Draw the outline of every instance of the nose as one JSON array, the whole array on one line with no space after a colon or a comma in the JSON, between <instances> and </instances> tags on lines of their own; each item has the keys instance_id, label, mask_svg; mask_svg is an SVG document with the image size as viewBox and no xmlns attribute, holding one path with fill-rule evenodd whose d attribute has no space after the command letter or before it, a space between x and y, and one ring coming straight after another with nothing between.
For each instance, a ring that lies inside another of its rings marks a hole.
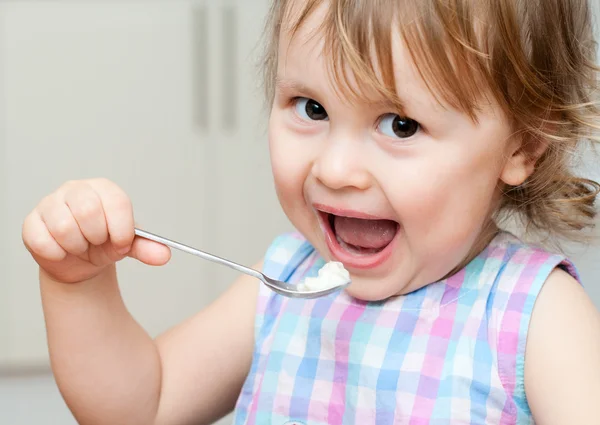
<instances>
[{"instance_id":1,"label":"nose","mask_svg":"<svg viewBox=\"0 0 600 425\"><path fill-rule=\"evenodd\" d=\"M363 147L359 141L341 140L330 140L324 141L324 144L313 164L312 173L317 180L327 187L334 190L338 190L346 188L353 188L362 190L366 190L371 186L372 176L368 170L366 158L363 151Z\"/></svg>"}]
</instances>

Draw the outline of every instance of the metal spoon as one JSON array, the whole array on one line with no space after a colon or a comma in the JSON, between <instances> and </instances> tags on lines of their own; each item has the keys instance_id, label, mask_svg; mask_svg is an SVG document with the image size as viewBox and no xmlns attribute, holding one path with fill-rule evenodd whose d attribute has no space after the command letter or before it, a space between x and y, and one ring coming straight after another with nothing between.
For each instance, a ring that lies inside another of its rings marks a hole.
<instances>
[{"instance_id":1,"label":"metal spoon","mask_svg":"<svg viewBox=\"0 0 600 425\"><path fill-rule=\"evenodd\" d=\"M326 296L339 290L351 283L349 282L345 285L319 290L302 290L302 285L290 284L285 282L270 278L262 273L252 269L222 258L165 238L140 229L136 228L135 233L137 236L163 244L172 248L177 249L216 263L227 266L239 272L249 275L258 279L275 292L286 297L311 299Z\"/></svg>"}]
</instances>

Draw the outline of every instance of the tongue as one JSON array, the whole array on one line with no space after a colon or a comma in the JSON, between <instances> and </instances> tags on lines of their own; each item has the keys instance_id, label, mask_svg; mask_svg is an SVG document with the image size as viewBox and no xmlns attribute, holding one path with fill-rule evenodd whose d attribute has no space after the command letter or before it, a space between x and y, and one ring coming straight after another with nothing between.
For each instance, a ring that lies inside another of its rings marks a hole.
<instances>
[{"instance_id":1,"label":"tongue","mask_svg":"<svg viewBox=\"0 0 600 425\"><path fill-rule=\"evenodd\" d=\"M397 231L397 224L390 220L370 220L335 216L334 221L334 229L337 236L345 243L359 248L376 249L382 249L388 245L393 239Z\"/></svg>"}]
</instances>

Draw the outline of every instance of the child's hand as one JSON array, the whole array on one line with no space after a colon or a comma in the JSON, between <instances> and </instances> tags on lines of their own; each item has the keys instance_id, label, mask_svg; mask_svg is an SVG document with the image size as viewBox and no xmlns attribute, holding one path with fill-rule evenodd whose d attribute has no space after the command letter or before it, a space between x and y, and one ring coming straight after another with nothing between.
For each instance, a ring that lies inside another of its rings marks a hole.
<instances>
[{"instance_id":1,"label":"child's hand","mask_svg":"<svg viewBox=\"0 0 600 425\"><path fill-rule=\"evenodd\" d=\"M102 179L67 182L53 193L42 200L38 205L26 218L23 227L23 241L37 263L54 280L66 283L82 282L98 275L104 270L126 256L130 256L150 265L163 265L171 258L168 247L140 238L135 239L133 211L130 199L114 182Z\"/></svg>"}]
</instances>

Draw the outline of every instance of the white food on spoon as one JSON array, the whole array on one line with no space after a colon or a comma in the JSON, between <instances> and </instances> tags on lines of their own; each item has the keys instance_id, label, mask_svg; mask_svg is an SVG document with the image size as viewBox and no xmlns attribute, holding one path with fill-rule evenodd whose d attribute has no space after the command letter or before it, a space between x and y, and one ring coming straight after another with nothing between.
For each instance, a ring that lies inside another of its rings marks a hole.
<instances>
[{"instance_id":1,"label":"white food on spoon","mask_svg":"<svg viewBox=\"0 0 600 425\"><path fill-rule=\"evenodd\" d=\"M341 262L327 262L319 271L317 277L307 277L299 286L300 290L309 292L316 291L325 290L346 285L350 282L350 275Z\"/></svg>"}]
</instances>

